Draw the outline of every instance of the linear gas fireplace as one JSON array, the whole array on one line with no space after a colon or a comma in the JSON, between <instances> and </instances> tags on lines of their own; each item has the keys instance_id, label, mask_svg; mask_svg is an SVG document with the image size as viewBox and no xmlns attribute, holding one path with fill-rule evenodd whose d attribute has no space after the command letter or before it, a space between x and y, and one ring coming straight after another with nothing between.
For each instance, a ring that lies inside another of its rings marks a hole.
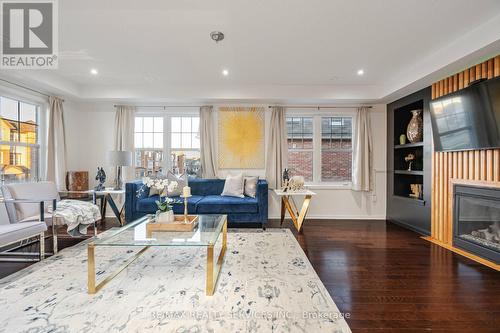
<instances>
[{"instance_id":1,"label":"linear gas fireplace","mask_svg":"<svg viewBox=\"0 0 500 333\"><path fill-rule=\"evenodd\" d=\"M453 245L466 251L498 264L500 264L500 188L465 185L461 185L455 184L454 189L453 237Z\"/></svg>"}]
</instances>

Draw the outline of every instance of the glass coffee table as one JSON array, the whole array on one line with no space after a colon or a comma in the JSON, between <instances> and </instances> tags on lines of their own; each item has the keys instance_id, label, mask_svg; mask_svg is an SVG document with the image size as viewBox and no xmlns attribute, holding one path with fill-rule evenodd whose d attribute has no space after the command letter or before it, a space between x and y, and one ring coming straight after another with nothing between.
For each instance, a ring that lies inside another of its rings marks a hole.
<instances>
[{"instance_id":1,"label":"glass coffee table","mask_svg":"<svg viewBox=\"0 0 500 333\"><path fill-rule=\"evenodd\" d=\"M212 296L214 292L218 276L222 265L227 244L227 215L198 215L198 225L191 231L158 231L148 232L147 224L156 223L154 215L147 215L117 230L113 230L102 236L97 238L88 244L88 294L96 294L100 289L146 251L149 247L167 247L172 246L176 247L189 246L206 247L207 251L206 284L206 295ZM135 247L141 248L132 258L125 262L122 266L96 285L95 262L95 250L100 247L122 247L126 248ZM215 265L214 264L214 247L218 240L222 233L222 246Z\"/></svg>"}]
</instances>

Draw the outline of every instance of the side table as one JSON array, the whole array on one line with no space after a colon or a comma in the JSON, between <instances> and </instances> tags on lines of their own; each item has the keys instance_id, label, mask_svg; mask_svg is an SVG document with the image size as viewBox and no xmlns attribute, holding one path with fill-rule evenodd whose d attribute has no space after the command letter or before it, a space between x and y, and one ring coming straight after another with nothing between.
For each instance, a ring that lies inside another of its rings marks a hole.
<instances>
[{"instance_id":1,"label":"side table","mask_svg":"<svg viewBox=\"0 0 500 333\"><path fill-rule=\"evenodd\" d=\"M278 197L281 197L281 220L280 225L282 225L284 221L285 215L285 211L289 211L288 212L297 231L301 232L301 229L306 217L312 197L316 195L316 193L309 190L291 191L284 191L280 189L275 189L274 192ZM303 196L304 200L300 212L297 208L297 205L295 204L294 197L300 197Z\"/></svg>"}]
</instances>

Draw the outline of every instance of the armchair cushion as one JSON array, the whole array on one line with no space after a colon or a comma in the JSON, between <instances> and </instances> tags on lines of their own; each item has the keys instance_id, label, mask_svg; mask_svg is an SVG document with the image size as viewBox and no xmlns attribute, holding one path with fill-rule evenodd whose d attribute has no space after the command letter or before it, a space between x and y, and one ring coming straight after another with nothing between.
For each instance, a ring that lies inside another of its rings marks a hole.
<instances>
[{"instance_id":1,"label":"armchair cushion","mask_svg":"<svg viewBox=\"0 0 500 333\"><path fill-rule=\"evenodd\" d=\"M29 216L17 222L19 223L24 223L40 221L40 215L38 214L37 215ZM44 214L44 220L47 225L50 226L52 225L52 214L48 212Z\"/></svg>"},{"instance_id":2,"label":"armchair cushion","mask_svg":"<svg viewBox=\"0 0 500 333\"><path fill-rule=\"evenodd\" d=\"M29 183L15 183L2 186L2 191L4 198L8 199L23 200L47 200L60 199L55 183L51 182L31 182ZM26 218L40 214L40 205L37 203L7 203L6 205L9 218L11 223L15 223ZM48 209L48 205L46 205L46 210Z\"/></svg>"},{"instance_id":3,"label":"armchair cushion","mask_svg":"<svg viewBox=\"0 0 500 333\"><path fill-rule=\"evenodd\" d=\"M41 233L47 230L46 224L42 222L26 222L24 223L17 223L4 225L0 225L0 247L4 246L11 243L27 238L39 235Z\"/></svg>"}]
</instances>

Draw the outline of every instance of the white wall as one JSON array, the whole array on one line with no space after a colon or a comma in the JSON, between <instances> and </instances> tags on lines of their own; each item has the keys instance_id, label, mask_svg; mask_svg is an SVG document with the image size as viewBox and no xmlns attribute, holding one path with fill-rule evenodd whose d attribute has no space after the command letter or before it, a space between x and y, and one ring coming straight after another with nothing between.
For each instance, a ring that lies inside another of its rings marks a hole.
<instances>
[{"instance_id":1,"label":"white wall","mask_svg":"<svg viewBox=\"0 0 500 333\"><path fill-rule=\"evenodd\" d=\"M371 109L374 144L375 189L373 193L358 193L345 188L325 187L312 189L319 194L313 199L308 216L312 218L370 219L385 219L386 175L386 105L376 105ZM112 184L113 170L105 165L106 152L112 149L113 141L114 108L112 102L81 102L65 107L65 116L68 145L68 170L89 170L90 186L94 184L94 178L97 166L104 166L108 176L108 184ZM270 218L278 218L280 213L279 200L270 192L270 199L269 214ZM249 175L265 176L265 169L253 169L251 170L240 170ZM266 104L266 146L267 148L269 113ZM224 177L229 170L219 170L219 176Z\"/></svg>"}]
</instances>

